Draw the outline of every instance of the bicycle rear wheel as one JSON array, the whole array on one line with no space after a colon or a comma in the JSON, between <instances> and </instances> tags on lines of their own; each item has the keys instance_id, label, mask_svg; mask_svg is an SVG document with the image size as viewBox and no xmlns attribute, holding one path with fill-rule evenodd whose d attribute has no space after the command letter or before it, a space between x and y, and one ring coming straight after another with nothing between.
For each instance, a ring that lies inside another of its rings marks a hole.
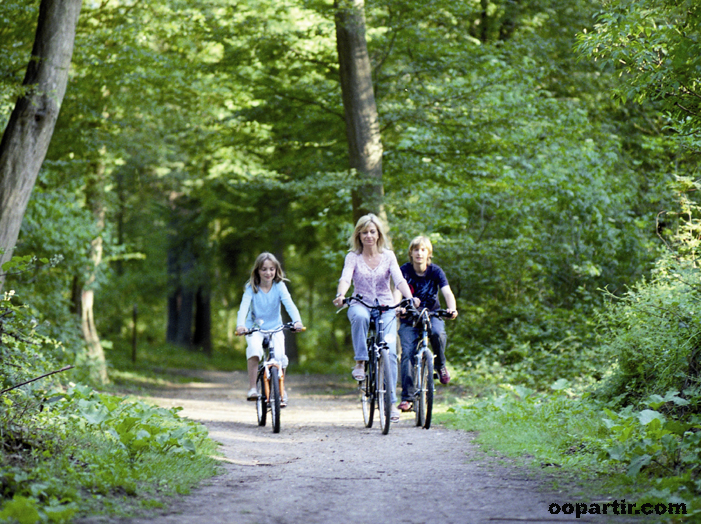
<instances>
[{"instance_id":1,"label":"bicycle rear wheel","mask_svg":"<svg viewBox=\"0 0 701 524\"><path fill-rule=\"evenodd\" d=\"M264 371L259 371L257 379L256 386L258 394L256 404L258 426L266 426L267 410L267 400L265 396Z\"/></svg>"},{"instance_id":2,"label":"bicycle rear wheel","mask_svg":"<svg viewBox=\"0 0 701 524\"><path fill-rule=\"evenodd\" d=\"M419 396L419 407L417 411L417 417L420 417L421 425L424 429L429 429L431 424L433 399L434 395L433 367L433 356L430 350L426 349L422 354L420 369L420 378L421 388Z\"/></svg>"},{"instance_id":3,"label":"bicycle rear wheel","mask_svg":"<svg viewBox=\"0 0 701 524\"><path fill-rule=\"evenodd\" d=\"M270 402L271 418L273 433L279 433L280 429L280 394L279 371L276 366L270 366L270 375L269 379L270 383Z\"/></svg>"},{"instance_id":4,"label":"bicycle rear wheel","mask_svg":"<svg viewBox=\"0 0 701 524\"><path fill-rule=\"evenodd\" d=\"M376 380L378 407L382 434L388 434L390 427L391 393L390 385L390 366L388 352L386 348L381 348L377 364L377 375Z\"/></svg>"},{"instance_id":5,"label":"bicycle rear wheel","mask_svg":"<svg viewBox=\"0 0 701 524\"><path fill-rule=\"evenodd\" d=\"M365 427L371 428L373 423L375 404L375 398L374 377L371 371L371 367L367 361L365 364L365 379L359 384L360 398L362 408Z\"/></svg>"}]
</instances>

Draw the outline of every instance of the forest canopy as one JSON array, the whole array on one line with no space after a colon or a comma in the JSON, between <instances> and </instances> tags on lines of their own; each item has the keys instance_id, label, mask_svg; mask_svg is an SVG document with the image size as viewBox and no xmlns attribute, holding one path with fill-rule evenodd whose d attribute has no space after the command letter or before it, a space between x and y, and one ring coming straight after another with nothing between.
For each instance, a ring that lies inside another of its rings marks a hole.
<instances>
[{"instance_id":1,"label":"forest canopy","mask_svg":"<svg viewBox=\"0 0 701 524\"><path fill-rule=\"evenodd\" d=\"M143 344L183 346L210 356L221 352L241 360L242 344L233 337L237 307L255 255L270 250L281 259L309 332L290 349L293 361L310 367L350 363L345 322L331 304L353 220L354 196L368 182L349 163L335 24L342 2L303 0L192 1L164 0L145 2L110 0L82 3L66 94L47 154L25 213L15 255L60 261L35 270L9 272L5 289L17 289L17 297L77 359L87 346L89 360L128 350L133 337ZM593 318L609 294L619 295L653 269L665 246L659 234L676 228L670 215L660 222L659 213L678 209L673 180L696 173L693 45L673 28L696 25L696 12L653 1L648 12L618 1L605 11L589 2L423 2L384 0L364 4L365 33L382 146L382 201L397 258L404 262L409 239L426 233L456 295L461 316L449 327L451 366L500 380L505 376L537 387L559 377L587 382L599 379L611 356L601 351ZM0 123L4 129L18 96L30 54L40 1L3 2L0 15L7 22L0 30ZM94 331L88 334L80 315L88 292L93 298ZM658 67L651 57L662 49L676 57ZM637 35L624 34L634 21L641 29Z\"/></svg>"}]
</instances>

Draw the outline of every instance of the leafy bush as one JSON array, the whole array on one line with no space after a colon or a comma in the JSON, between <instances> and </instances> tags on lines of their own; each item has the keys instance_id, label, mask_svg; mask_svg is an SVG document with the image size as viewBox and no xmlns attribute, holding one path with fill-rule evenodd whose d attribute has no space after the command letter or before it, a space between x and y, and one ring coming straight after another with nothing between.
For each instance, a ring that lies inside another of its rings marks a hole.
<instances>
[{"instance_id":1,"label":"leafy bush","mask_svg":"<svg viewBox=\"0 0 701 524\"><path fill-rule=\"evenodd\" d=\"M6 292L0 303L0 521L25 523L48 522L69 522L79 513L106 511L125 511L147 498L175 492L183 493L200 480L216 473L217 469L213 456L217 445L208 439L206 429L201 425L181 419L177 414L179 408L161 409L143 402L97 392L85 385L62 386L56 371L65 364L74 360L78 352L67 351L62 344L38 331L40 324L29 305L14 304L15 292ZM32 263L31 259L14 259L3 268Z\"/></svg>"},{"instance_id":2,"label":"leafy bush","mask_svg":"<svg viewBox=\"0 0 701 524\"><path fill-rule=\"evenodd\" d=\"M607 491L622 496L628 493L636 497L639 506L645 503L683 504L688 515L701 513L701 505L698 456L701 452L701 418L695 414L684 421L678 419L678 409L687 407L689 402L673 391L663 395L653 395L647 398L639 410L631 406L615 411L589 394L575 395L566 380L559 380L552 384L550 392L545 394L520 386L502 386L501 394L471 402L450 410L456 415L452 422L463 429L479 431L478 441L509 455L521 457L525 454L534 458L535 464L563 472L565 476L574 471L579 478L601 478L609 484Z\"/></svg>"},{"instance_id":3,"label":"leafy bush","mask_svg":"<svg viewBox=\"0 0 701 524\"><path fill-rule=\"evenodd\" d=\"M154 484L160 492L185 491L195 482L216 472L215 460L209 456L215 452L215 444L209 440L205 426L181 419L177 414L180 408L164 409L155 407L144 402L98 393L86 386L74 386L65 391L55 391L46 401L17 390L11 398L5 397L0 408L0 429L2 452L0 463L0 520L13 518L22 522L67 522L78 512L103 508L116 498L155 495ZM189 465L183 469L183 460Z\"/></svg>"},{"instance_id":4,"label":"leafy bush","mask_svg":"<svg viewBox=\"0 0 701 524\"><path fill-rule=\"evenodd\" d=\"M699 273L697 258L699 220L695 217L698 213L698 206L686 196L686 192L698 190L701 186L698 182L680 178L676 184L680 194L680 212L675 216L668 215L668 219L679 221L676 230L669 228L666 241L670 250L659 261L650 279L641 281L619 297L608 292L609 306L599 318L603 352L610 355L615 363L613 371L600 389L603 398L612 399L618 397L622 403L638 401L652 394L665 394L668 390L682 391L686 395L697 396L701 369L701 331Z\"/></svg>"}]
</instances>

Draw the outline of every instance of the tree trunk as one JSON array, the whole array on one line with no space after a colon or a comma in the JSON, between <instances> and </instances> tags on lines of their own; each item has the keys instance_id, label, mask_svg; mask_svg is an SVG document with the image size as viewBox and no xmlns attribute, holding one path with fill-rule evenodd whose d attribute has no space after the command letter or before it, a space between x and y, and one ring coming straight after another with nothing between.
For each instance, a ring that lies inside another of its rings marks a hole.
<instances>
[{"instance_id":1,"label":"tree trunk","mask_svg":"<svg viewBox=\"0 0 701 524\"><path fill-rule=\"evenodd\" d=\"M94 318L94 286L98 269L102 261L103 249L103 239L101 235L105 225L105 210L104 183L105 169L103 162L99 162L95 167L94 173L88 179L85 191L87 205L91 211L96 222L98 234L91 242L90 257L92 266L80 293L81 297L80 307L82 331L87 347L92 377L101 383L107 383L108 379L105 355L97 330Z\"/></svg>"},{"instance_id":2,"label":"tree trunk","mask_svg":"<svg viewBox=\"0 0 701 524\"><path fill-rule=\"evenodd\" d=\"M82 4L81 0L42 0L33 50L23 84L29 91L17 101L0 143L0 250L5 250L0 256L0 266L11 258L19 233L24 213L39 171L46 155L66 89L70 64L72 56L77 22ZM0 290L4 281L4 276L0 276Z\"/></svg>"},{"instance_id":3,"label":"tree trunk","mask_svg":"<svg viewBox=\"0 0 701 524\"><path fill-rule=\"evenodd\" d=\"M353 204L354 222L362 215L372 212L380 216L384 215L383 199L384 195L382 177L382 158L383 150L379 128L379 122L371 75L371 68L365 35L364 0L335 0L335 19L341 88L344 108L349 155L350 167L365 184L353 191Z\"/></svg>"},{"instance_id":4,"label":"tree trunk","mask_svg":"<svg viewBox=\"0 0 701 524\"><path fill-rule=\"evenodd\" d=\"M212 325L211 318L211 296L209 292L204 286L200 286L197 291L195 299L195 323L193 339L193 346L201 348L206 355L212 356L212 346L211 329Z\"/></svg>"}]
</instances>

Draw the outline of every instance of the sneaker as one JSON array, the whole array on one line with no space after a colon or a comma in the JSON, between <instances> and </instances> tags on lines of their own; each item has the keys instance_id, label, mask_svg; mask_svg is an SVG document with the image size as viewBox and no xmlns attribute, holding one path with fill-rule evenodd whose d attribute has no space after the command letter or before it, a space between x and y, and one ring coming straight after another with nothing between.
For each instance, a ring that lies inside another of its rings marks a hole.
<instances>
[{"instance_id":1,"label":"sneaker","mask_svg":"<svg viewBox=\"0 0 701 524\"><path fill-rule=\"evenodd\" d=\"M446 366L443 366L439 371L440 379L440 383L443 384L448 384L450 380L450 376Z\"/></svg>"},{"instance_id":2,"label":"sneaker","mask_svg":"<svg viewBox=\"0 0 701 524\"><path fill-rule=\"evenodd\" d=\"M393 405L390 410L390 421L393 422L398 422L400 419L400 411Z\"/></svg>"},{"instance_id":3,"label":"sneaker","mask_svg":"<svg viewBox=\"0 0 701 524\"><path fill-rule=\"evenodd\" d=\"M403 412L407 412L412 410L412 403L406 400L404 400L398 405L398 409Z\"/></svg>"},{"instance_id":4,"label":"sneaker","mask_svg":"<svg viewBox=\"0 0 701 524\"><path fill-rule=\"evenodd\" d=\"M362 381L365 379L364 364L356 364L352 371L352 375L354 379L358 381Z\"/></svg>"},{"instance_id":5,"label":"sneaker","mask_svg":"<svg viewBox=\"0 0 701 524\"><path fill-rule=\"evenodd\" d=\"M256 388L252 388L248 391L247 396L247 400L250 401L256 401L258 398L258 393Z\"/></svg>"},{"instance_id":6,"label":"sneaker","mask_svg":"<svg viewBox=\"0 0 701 524\"><path fill-rule=\"evenodd\" d=\"M286 392L281 399L280 407L283 408L287 406L288 399L287 394Z\"/></svg>"}]
</instances>

